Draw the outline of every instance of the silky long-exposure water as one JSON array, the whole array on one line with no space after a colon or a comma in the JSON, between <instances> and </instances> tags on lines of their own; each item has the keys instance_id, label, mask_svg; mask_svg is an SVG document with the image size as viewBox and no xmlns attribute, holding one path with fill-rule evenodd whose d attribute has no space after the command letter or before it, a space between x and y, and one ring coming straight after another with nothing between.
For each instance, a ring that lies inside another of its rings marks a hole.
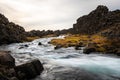
<instances>
[{"instance_id":1,"label":"silky long-exposure water","mask_svg":"<svg viewBox=\"0 0 120 80\"><path fill-rule=\"evenodd\" d=\"M108 55L97 53L93 53L88 55L84 54L83 55L83 50L76 50L72 47L67 48L63 48L55 50L53 45L47 43L52 39L56 37L52 37L53 38L43 38L35 40L31 42L22 43L18 43L7 45L0 46L0 50L10 51L12 52L12 56L16 59L16 65L19 65L24 63L27 61L38 58L42 63L45 69L41 75L34 79L32 80L120 80L120 58L113 55ZM59 36L61 37L57 37L58 38L62 38L65 36ZM39 42L43 43L41 44L43 45L38 45ZM28 45L28 47L22 46L24 45Z\"/></svg>"}]
</instances>

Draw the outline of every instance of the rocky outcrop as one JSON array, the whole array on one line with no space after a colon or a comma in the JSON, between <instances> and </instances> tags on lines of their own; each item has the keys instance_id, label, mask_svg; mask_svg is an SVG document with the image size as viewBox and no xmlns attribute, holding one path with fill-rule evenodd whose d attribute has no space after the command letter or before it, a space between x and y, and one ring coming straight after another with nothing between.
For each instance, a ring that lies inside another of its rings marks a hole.
<instances>
[{"instance_id":1,"label":"rocky outcrop","mask_svg":"<svg viewBox=\"0 0 120 80\"><path fill-rule=\"evenodd\" d=\"M110 28L102 31L101 32L100 34L103 36L108 37L110 39L116 39L114 38L119 39L120 39L120 23L116 23L118 24L111 25Z\"/></svg>"},{"instance_id":2,"label":"rocky outcrop","mask_svg":"<svg viewBox=\"0 0 120 80\"><path fill-rule=\"evenodd\" d=\"M73 30L74 32L73 33L88 34L95 34L102 31L107 29L111 27L111 26L116 24L119 23L120 23L120 10L113 11L109 11L107 7L105 6L99 5L101 6L99 6L93 11L87 15L83 16L78 19L77 18L77 23L73 25ZM118 25L114 26L115 27Z\"/></svg>"},{"instance_id":3,"label":"rocky outcrop","mask_svg":"<svg viewBox=\"0 0 120 80\"><path fill-rule=\"evenodd\" d=\"M34 78L38 75L40 75L40 74L43 70L44 69L40 61L38 60L33 60L33 61L20 65L15 67L15 70L17 73L18 78L21 80Z\"/></svg>"},{"instance_id":4,"label":"rocky outcrop","mask_svg":"<svg viewBox=\"0 0 120 80\"><path fill-rule=\"evenodd\" d=\"M46 30L48 31L42 30L44 31L36 30L32 30L28 32L26 32L26 34L27 36L32 37L39 36L37 37L42 37L48 35L54 34L52 30Z\"/></svg>"},{"instance_id":5,"label":"rocky outcrop","mask_svg":"<svg viewBox=\"0 0 120 80\"><path fill-rule=\"evenodd\" d=\"M88 54L93 53L91 52L96 52L96 47L98 46L94 43L88 43L88 45L83 49L83 53Z\"/></svg>"},{"instance_id":6,"label":"rocky outcrop","mask_svg":"<svg viewBox=\"0 0 120 80\"><path fill-rule=\"evenodd\" d=\"M24 39L25 41L25 37L26 38L24 34L25 32L24 28L18 25L13 23L14 22L9 22L9 21L4 15L0 14L0 45L3 44L7 44L11 43L22 42Z\"/></svg>"},{"instance_id":7,"label":"rocky outcrop","mask_svg":"<svg viewBox=\"0 0 120 80\"><path fill-rule=\"evenodd\" d=\"M10 52L6 52L2 51L0 53L0 80L28 80L34 78L39 75L41 74L44 69L40 61L37 59L31 61L21 65L15 66L15 59L8 53Z\"/></svg>"},{"instance_id":8,"label":"rocky outcrop","mask_svg":"<svg viewBox=\"0 0 120 80\"><path fill-rule=\"evenodd\" d=\"M10 52L6 52L0 51L0 64L10 67L14 67L15 65L15 59L8 53Z\"/></svg>"},{"instance_id":9,"label":"rocky outcrop","mask_svg":"<svg viewBox=\"0 0 120 80\"><path fill-rule=\"evenodd\" d=\"M12 79L17 80L18 80L16 76L16 73L14 69L15 65L15 60L10 54L10 52L4 51L0 51L0 80L14 80Z\"/></svg>"}]
</instances>

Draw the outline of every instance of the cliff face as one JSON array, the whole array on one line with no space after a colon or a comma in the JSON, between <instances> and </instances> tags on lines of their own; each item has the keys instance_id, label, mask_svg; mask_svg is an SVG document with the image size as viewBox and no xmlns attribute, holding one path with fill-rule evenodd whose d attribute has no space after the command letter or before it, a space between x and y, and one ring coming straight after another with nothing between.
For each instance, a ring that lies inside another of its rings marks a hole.
<instances>
[{"instance_id":1,"label":"cliff face","mask_svg":"<svg viewBox=\"0 0 120 80\"><path fill-rule=\"evenodd\" d=\"M113 11L109 11L107 7L105 6L99 5L101 6L99 6L93 11L87 15L84 16L79 18L78 20L77 18L77 23L73 25L73 29L72 31L73 33L88 34L95 34L103 31L103 30L107 30L109 27L111 30L107 31L110 32L108 31L113 31L110 33L114 33L114 31L116 31L112 28L116 28L117 31L118 32L114 34L116 34L120 33L119 30L118 28L117 30L117 26L119 29L120 23L120 10ZM106 33L108 32L106 31Z\"/></svg>"},{"instance_id":2,"label":"cliff face","mask_svg":"<svg viewBox=\"0 0 120 80\"><path fill-rule=\"evenodd\" d=\"M25 38L25 34L24 36L25 31L24 28L11 22L9 22L9 21L4 15L0 14L0 45L3 44L7 44L11 43L22 42Z\"/></svg>"},{"instance_id":3,"label":"cliff face","mask_svg":"<svg viewBox=\"0 0 120 80\"><path fill-rule=\"evenodd\" d=\"M111 24L110 28L107 29L100 32L101 35L107 37L111 39L118 38L116 39L120 39L120 23L112 25Z\"/></svg>"}]
</instances>

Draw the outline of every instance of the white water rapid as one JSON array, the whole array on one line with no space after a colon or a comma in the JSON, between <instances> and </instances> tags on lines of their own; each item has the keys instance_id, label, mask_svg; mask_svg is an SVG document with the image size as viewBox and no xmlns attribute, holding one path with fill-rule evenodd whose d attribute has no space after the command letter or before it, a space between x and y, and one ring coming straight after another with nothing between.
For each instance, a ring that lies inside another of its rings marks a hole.
<instances>
[{"instance_id":1,"label":"white water rapid","mask_svg":"<svg viewBox=\"0 0 120 80\"><path fill-rule=\"evenodd\" d=\"M117 57L113 55L108 55L96 53L88 54L90 55L83 54L83 50L76 50L72 47L67 48L63 48L55 50L54 51L54 46L50 44L48 44L49 41L55 37L51 37L53 38L43 38L35 40L31 42L22 43L18 43L7 45L0 46L0 50L10 51L12 52L12 56L16 59L16 64L18 65L26 62L32 59L38 58L42 63L45 69L42 74L35 79L32 80L120 80L120 57ZM24 45L28 45L28 47L25 47L19 48ZM43 43L41 44L43 45L38 45L39 42ZM59 36L61 37L56 37L59 38L63 38L63 36Z\"/></svg>"}]
</instances>

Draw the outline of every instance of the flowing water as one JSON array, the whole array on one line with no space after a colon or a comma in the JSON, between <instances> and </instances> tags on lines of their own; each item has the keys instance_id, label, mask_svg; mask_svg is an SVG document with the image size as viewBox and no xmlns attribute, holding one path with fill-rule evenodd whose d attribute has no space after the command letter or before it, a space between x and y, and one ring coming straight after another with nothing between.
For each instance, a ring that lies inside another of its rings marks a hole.
<instances>
[{"instance_id":1,"label":"flowing water","mask_svg":"<svg viewBox=\"0 0 120 80\"><path fill-rule=\"evenodd\" d=\"M52 38L44 38L35 40L31 42L21 43L12 44L8 45L0 46L0 50L5 50L10 51L12 52L12 56L15 57L16 61L16 65L19 65L24 63L30 60L38 58L42 63L45 69L42 74L35 79L32 80L120 80L120 58L113 55L108 55L96 53L93 53L89 55L83 54L83 50L76 50L72 47L67 48L63 48L55 50L54 51L54 46L50 44L48 44L49 41L55 37L50 37ZM61 37L56 37L58 38L62 38L65 36L59 36ZM38 44L40 42L44 45L38 45ZM27 43L28 47L24 47Z\"/></svg>"}]
</instances>

